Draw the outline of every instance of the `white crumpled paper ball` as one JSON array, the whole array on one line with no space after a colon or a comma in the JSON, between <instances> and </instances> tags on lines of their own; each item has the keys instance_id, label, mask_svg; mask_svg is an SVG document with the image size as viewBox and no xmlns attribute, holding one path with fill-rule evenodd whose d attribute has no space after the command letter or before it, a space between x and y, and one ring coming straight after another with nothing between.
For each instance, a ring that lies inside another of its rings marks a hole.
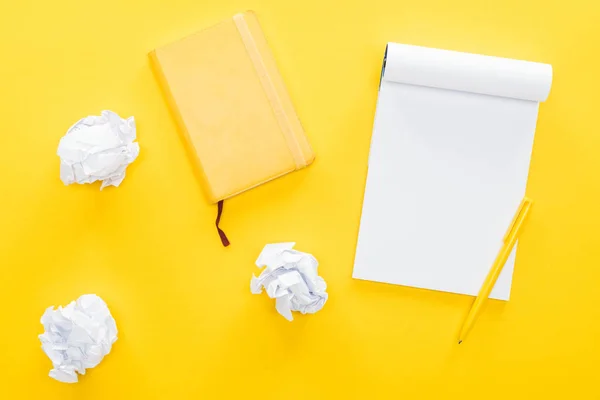
<instances>
[{"instance_id":1,"label":"white crumpled paper ball","mask_svg":"<svg viewBox=\"0 0 600 400\"><path fill-rule=\"evenodd\" d=\"M77 373L84 375L86 368L94 368L102 361L103 357L111 351L112 344L117 340L117 329L116 324L105 302L99 297L94 294L86 294L64 307L59 306L55 311L53 306L46 309L41 319L45 332L39 336L44 351L52 362L54 368L50 371L49 376L61 382L70 383L78 382Z\"/></svg>"},{"instance_id":2,"label":"white crumpled paper ball","mask_svg":"<svg viewBox=\"0 0 600 400\"><path fill-rule=\"evenodd\" d=\"M92 183L98 180L102 181L101 190L107 186L118 186L124 180L126 167L136 159L139 154L139 144L133 142L136 138L136 128L133 116L123 120L115 113L111 111L102 111L101 116L89 116L80 120L71 127L60 141L57 152L61 160L60 169L61 180L67 185L74 183L83 184Z\"/></svg>"},{"instance_id":3,"label":"white crumpled paper ball","mask_svg":"<svg viewBox=\"0 0 600 400\"><path fill-rule=\"evenodd\" d=\"M295 243L279 243L275 244L267 244L264 248L256 261L256 265L260 268L266 266L258 277L253 275L251 279L251 292L259 295L264 287L270 298L276 298L276 310L289 321L293 320L292 311L298 311L304 314L315 313L322 309L328 297L326 290L327 286L324 280L317 274L318 262L311 254L293 250Z\"/></svg>"}]
</instances>

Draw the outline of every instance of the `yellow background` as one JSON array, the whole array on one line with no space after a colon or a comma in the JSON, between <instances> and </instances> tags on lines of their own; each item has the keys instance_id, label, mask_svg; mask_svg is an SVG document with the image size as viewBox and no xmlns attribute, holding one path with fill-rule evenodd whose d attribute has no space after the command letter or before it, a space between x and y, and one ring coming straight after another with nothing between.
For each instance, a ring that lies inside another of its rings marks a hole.
<instances>
[{"instance_id":1,"label":"yellow background","mask_svg":"<svg viewBox=\"0 0 600 400\"><path fill-rule=\"evenodd\" d=\"M600 134L598 126L600 3L592 0L451 0L336 1L186 0L72 0L50 1L17 0L0 4L0 181L2 194L0 202L0 399L174 399L259 398L263 399L380 398L600 398L597 381L600 358ZM456 335L472 301L469 297L352 280L351 275L382 56L387 40L551 63L555 71L550 99L541 105L527 190L536 203L519 248L510 303L491 301L465 344L456 346ZM246 9L255 9L317 156L313 166L226 201L223 226L233 244L223 249L214 228L215 207L206 203L149 66L147 52ZM67 303L85 293L96 293L106 300L121 332L111 354L76 385L59 384L46 376L51 366L36 337L43 330L38 320L47 306ZM64 187L59 178L58 140L74 121L105 109L136 118L141 152L121 187L99 191L99 184ZM278 315L270 298L250 295L249 282L256 257L265 243L296 240L298 249L313 253L321 263L320 272L329 284L330 299L320 313L288 322Z\"/></svg>"}]
</instances>

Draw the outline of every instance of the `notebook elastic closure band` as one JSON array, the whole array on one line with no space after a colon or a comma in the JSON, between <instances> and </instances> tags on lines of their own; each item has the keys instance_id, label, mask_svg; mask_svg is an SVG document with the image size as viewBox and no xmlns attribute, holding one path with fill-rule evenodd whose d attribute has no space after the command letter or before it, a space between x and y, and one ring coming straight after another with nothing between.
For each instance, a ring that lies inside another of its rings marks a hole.
<instances>
[{"instance_id":1,"label":"notebook elastic closure band","mask_svg":"<svg viewBox=\"0 0 600 400\"><path fill-rule=\"evenodd\" d=\"M281 100L270 77L259 51L256 43L251 33L243 14L237 14L232 18L240 34L243 43L246 49L258 75L262 86L270 103L276 118L281 129L284 134L285 140L295 162L296 168L300 168L306 166L306 161L288 118L281 103Z\"/></svg>"}]
</instances>

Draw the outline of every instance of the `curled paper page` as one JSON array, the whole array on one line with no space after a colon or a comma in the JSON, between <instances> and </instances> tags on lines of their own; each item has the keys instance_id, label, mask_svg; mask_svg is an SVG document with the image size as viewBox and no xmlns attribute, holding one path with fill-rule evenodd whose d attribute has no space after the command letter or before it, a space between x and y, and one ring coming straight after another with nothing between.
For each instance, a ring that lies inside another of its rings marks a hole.
<instances>
[{"instance_id":1,"label":"curled paper page","mask_svg":"<svg viewBox=\"0 0 600 400\"><path fill-rule=\"evenodd\" d=\"M94 182L98 180L102 181L101 190L107 186L118 186L124 180L126 167L136 159L139 154L139 144L133 142L136 138L136 128L133 116L123 120L115 113L111 111L103 111L100 116L89 116L80 120L71 127L60 141L57 153L61 160L60 169L61 180L67 185L74 183L82 184Z\"/></svg>"},{"instance_id":2,"label":"curled paper page","mask_svg":"<svg viewBox=\"0 0 600 400\"><path fill-rule=\"evenodd\" d=\"M539 102L545 101L550 91L552 80L552 69L551 65L520 60L474 54L395 43L388 43L386 50L386 59L382 73L383 80L411 85L458 91L525 100Z\"/></svg>"},{"instance_id":3,"label":"curled paper page","mask_svg":"<svg viewBox=\"0 0 600 400\"><path fill-rule=\"evenodd\" d=\"M84 375L86 368L92 368L98 365L106 354L110 353L112 345L117 339L117 330L115 322L103 300L94 294L86 294L64 307L59 306L55 311L53 306L46 309L41 319L45 332L39 335L43 350L51 360L54 368L50 371L49 376L61 382L70 383L78 382L77 373Z\"/></svg>"},{"instance_id":4,"label":"curled paper page","mask_svg":"<svg viewBox=\"0 0 600 400\"><path fill-rule=\"evenodd\" d=\"M252 275L250 287L253 294L261 294L263 287L270 298L276 298L276 310L289 321L293 320L292 311L298 311L304 314L317 312L322 309L328 297L326 290L327 284L317 273L318 261L310 254L293 250L295 243L266 244L255 264L260 268L267 266L258 277Z\"/></svg>"}]
</instances>

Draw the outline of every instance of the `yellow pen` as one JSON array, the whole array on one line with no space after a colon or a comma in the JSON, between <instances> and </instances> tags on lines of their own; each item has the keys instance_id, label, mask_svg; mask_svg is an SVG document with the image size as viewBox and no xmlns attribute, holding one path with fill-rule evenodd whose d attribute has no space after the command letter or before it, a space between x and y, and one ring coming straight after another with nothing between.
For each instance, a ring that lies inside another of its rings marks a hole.
<instances>
[{"instance_id":1,"label":"yellow pen","mask_svg":"<svg viewBox=\"0 0 600 400\"><path fill-rule=\"evenodd\" d=\"M464 323L459 336L459 345L463 341L471 329L474 323L481 311L485 302L488 298L516 242L528 214L533 203L529 198L525 197L522 201L503 239L503 245L494 262L478 294Z\"/></svg>"}]
</instances>

